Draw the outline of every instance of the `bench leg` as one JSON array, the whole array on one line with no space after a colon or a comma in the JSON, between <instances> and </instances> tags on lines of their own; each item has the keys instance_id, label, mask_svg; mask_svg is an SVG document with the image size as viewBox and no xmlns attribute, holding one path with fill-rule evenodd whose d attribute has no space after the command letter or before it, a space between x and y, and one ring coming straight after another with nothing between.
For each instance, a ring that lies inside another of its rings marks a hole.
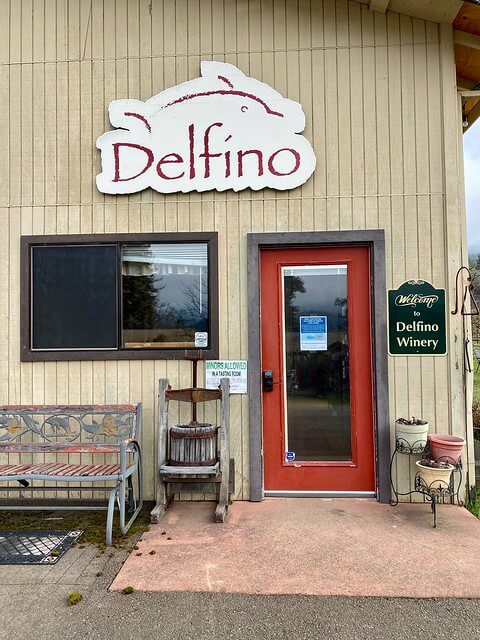
<instances>
[{"instance_id":1,"label":"bench leg","mask_svg":"<svg viewBox=\"0 0 480 640\"><path fill-rule=\"evenodd\" d=\"M107 518L106 529L106 545L111 547L112 541L113 523L115 503L116 496L118 487L114 487L110 492L108 504Z\"/></svg>"},{"instance_id":2,"label":"bench leg","mask_svg":"<svg viewBox=\"0 0 480 640\"><path fill-rule=\"evenodd\" d=\"M130 484L131 482L132 496L132 503L134 510L128 522L123 524L122 533L123 534L127 533L130 527L142 509L143 505L143 498L142 475L142 462L140 453L139 453L137 469L137 480L138 500L135 509L135 505L133 489L133 475L128 477L127 482L129 486L129 495L130 493ZM125 519L125 509L124 511L124 521ZM125 499L124 501L124 509L125 507ZM124 484L124 490L125 488L125 482Z\"/></svg>"},{"instance_id":3,"label":"bench leg","mask_svg":"<svg viewBox=\"0 0 480 640\"><path fill-rule=\"evenodd\" d=\"M128 511L129 513L133 513L135 509L134 489L133 488L133 476L129 476L127 480L128 490Z\"/></svg>"},{"instance_id":4,"label":"bench leg","mask_svg":"<svg viewBox=\"0 0 480 640\"><path fill-rule=\"evenodd\" d=\"M127 484L125 480L122 480L118 487L117 498L119 507L120 523L120 529L122 534L126 533L125 523L126 501L126 486Z\"/></svg>"},{"instance_id":5,"label":"bench leg","mask_svg":"<svg viewBox=\"0 0 480 640\"><path fill-rule=\"evenodd\" d=\"M139 460L137 473L138 479L138 500L137 505L128 523L125 523L126 491L128 482L129 502L130 504L130 491L131 489L132 503L134 508L133 489L133 484L131 475L126 481L119 482L120 484L111 489L108 504L106 530L106 545L111 547L113 534L113 525L115 509L115 503L118 503L120 515L120 529L122 534L128 533L127 532L143 506L143 495L141 478L142 470L141 461Z\"/></svg>"}]
</instances>

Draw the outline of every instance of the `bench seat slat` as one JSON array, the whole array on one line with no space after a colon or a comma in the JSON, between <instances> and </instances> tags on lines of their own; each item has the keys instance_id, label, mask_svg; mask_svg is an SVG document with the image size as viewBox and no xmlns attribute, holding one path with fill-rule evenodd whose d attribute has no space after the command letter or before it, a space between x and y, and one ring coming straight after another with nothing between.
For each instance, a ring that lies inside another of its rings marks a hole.
<instances>
[{"instance_id":1,"label":"bench seat slat","mask_svg":"<svg viewBox=\"0 0 480 640\"><path fill-rule=\"evenodd\" d=\"M113 464L106 464L108 465L103 465L95 467L89 474L90 475L110 475L118 472L116 471L119 467L120 466Z\"/></svg>"},{"instance_id":2,"label":"bench seat slat","mask_svg":"<svg viewBox=\"0 0 480 640\"><path fill-rule=\"evenodd\" d=\"M57 475L68 476L85 476L90 475L91 468L95 468L95 465L88 465L71 463Z\"/></svg>"},{"instance_id":3,"label":"bench seat slat","mask_svg":"<svg viewBox=\"0 0 480 640\"><path fill-rule=\"evenodd\" d=\"M59 464L55 467L49 470L48 472L50 475L54 473L56 475L64 475L64 471L68 470L68 468L72 465L68 463L61 463L63 464Z\"/></svg>"},{"instance_id":4,"label":"bench seat slat","mask_svg":"<svg viewBox=\"0 0 480 640\"><path fill-rule=\"evenodd\" d=\"M53 476L77 476L81 477L109 475L118 475L120 472L120 465L116 464L98 465L72 464L57 464L53 463L47 464L43 463L34 465L0 465L0 476L23 475L35 474Z\"/></svg>"},{"instance_id":5,"label":"bench seat slat","mask_svg":"<svg viewBox=\"0 0 480 640\"><path fill-rule=\"evenodd\" d=\"M58 467L56 463L39 463L37 464L32 464L29 469L23 472L26 473L24 472L32 473L47 473L50 469L54 467Z\"/></svg>"},{"instance_id":6,"label":"bench seat slat","mask_svg":"<svg viewBox=\"0 0 480 640\"><path fill-rule=\"evenodd\" d=\"M34 472L36 473L40 472L42 473L46 472L51 473L55 472L56 473L63 468L64 468L65 464L66 463L51 463L47 465L45 463L42 465L38 465L38 470L34 471L32 469L28 469L29 474L30 473Z\"/></svg>"},{"instance_id":7,"label":"bench seat slat","mask_svg":"<svg viewBox=\"0 0 480 640\"><path fill-rule=\"evenodd\" d=\"M88 475L87 471L91 469L94 465L83 464L79 464L78 467L76 471L76 475ZM68 475L70 474L66 474L62 473L59 475Z\"/></svg>"},{"instance_id":8,"label":"bench seat slat","mask_svg":"<svg viewBox=\"0 0 480 640\"><path fill-rule=\"evenodd\" d=\"M0 465L0 476L5 475L10 475L23 472L23 470L27 469L27 468L32 465L27 464L15 465L10 465L6 464L8 465Z\"/></svg>"}]
</instances>

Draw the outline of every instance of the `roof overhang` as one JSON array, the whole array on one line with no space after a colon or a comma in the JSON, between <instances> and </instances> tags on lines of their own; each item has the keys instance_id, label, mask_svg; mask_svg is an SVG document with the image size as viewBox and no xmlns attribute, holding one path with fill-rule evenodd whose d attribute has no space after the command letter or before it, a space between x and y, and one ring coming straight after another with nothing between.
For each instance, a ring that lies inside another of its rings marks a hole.
<instances>
[{"instance_id":1,"label":"roof overhang","mask_svg":"<svg viewBox=\"0 0 480 640\"><path fill-rule=\"evenodd\" d=\"M453 23L454 31L454 43L457 80L457 86L462 96L462 109L464 132L480 117L480 0L471 0L463 3Z\"/></svg>"},{"instance_id":2,"label":"roof overhang","mask_svg":"<svg viewBox=\"0 0 480 640\"><path fill-rule=\"evenodd\" d=\"M457 75L457 87L462 96L462 107L463 123L465 132L480 116L480 0L358 0L362 3L368 5L371 10L383 13L390 11L434 22L442 22L453 24L454 32L454 46Z\"/></svg>"},{"instance_id":3,"label":"roof overhang","mask_svg":"<svg viewBox=\"0 0 480 640\"><path fill-rule=\"evenodd\" d=\"M462 0L359 0L362 4L367 4L371 10L384 13L387 9L394 12L435 22L443 22L452 23L456 16L462 5Z\"/></svg>"}]
</instances>

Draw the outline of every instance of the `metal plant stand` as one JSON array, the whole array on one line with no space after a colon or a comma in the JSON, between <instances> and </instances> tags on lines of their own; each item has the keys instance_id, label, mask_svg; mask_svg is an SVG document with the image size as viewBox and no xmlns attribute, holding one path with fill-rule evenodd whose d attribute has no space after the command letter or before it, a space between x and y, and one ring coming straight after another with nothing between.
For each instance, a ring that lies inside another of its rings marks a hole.
<instances>
[{"instance_id":1,"label":"metal plant stand","mask_svg":"<svg viewBox=\"0 0 480 640\"><path fill-rule=\"evenodd\" d=\"M437 504L446 498L450 498L452 505L456 501L459 506L464 505L459 497L459 493L462 481L462 465L460 460L454 467L448 486L438 486L441 481L435 479L428 486L417 472L415 476L413 489L402 493L397 491L393 479L393 463L397 454L401 454L409 456L416 455L420 455L424 457L430 457L431 453L430 446L420 441L415 443L411 446L404 440L400 438L396 440L396 445L390 461L390 481L392 490L395 496L389 502L391 506L396 506L399 502L399 497L407 496L417 493L422 494L427 502L430 502L433 519L433 527L436 528L437 522ZM455 475L458 474L458 483L455 482ZM442 461L442 457L438 460Z\"/></svg>"},{"instance_id":2,"label":"metal plant stand","mask_svg":"<svg viewBox=\"0 0 480 640\"><path fill-rule=\"evenodd\" d=\"M433 486L439 481L434 481L428 485L423 481L418 472L415 476L414 485L415 487L415 491L424 495L427 502L431 502L431 507L433 518L433 527L436 528L437 522L437 505L441 499L457 497L457 503L460 504L458 493L461 482L461 462L452 473L450 478L450 482L448 486ZM455 491L454 472L459 470L460 478L458 487Z\"/></svg>"}]
</instances>

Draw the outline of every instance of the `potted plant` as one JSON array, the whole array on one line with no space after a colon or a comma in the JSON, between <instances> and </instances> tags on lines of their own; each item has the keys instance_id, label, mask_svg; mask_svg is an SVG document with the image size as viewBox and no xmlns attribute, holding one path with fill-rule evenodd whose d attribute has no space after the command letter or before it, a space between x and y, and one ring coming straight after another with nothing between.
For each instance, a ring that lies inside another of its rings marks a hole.
<instances>
[{"instance_id":1,"label":"potted plant","mask_svg":"<svg viewBox=\"0 0 480 640\"><path fill-rule=\"evenodd\" d=\"M454 466L446 462L437 462L433 460L423 459L416 462L418 472L422 485L429 493L440 492L449 488L451 475L454 468Z\"/></svg>"},{"instance_id":2,"label":"potted plant","mask_svg":"<svg viewBox=\"0 0 480 640\"><path fill-rule=\"evenodd\" d=\"M429 437L431 448L433 458L437 461L442 461L450 463L457 467L460 460L463 448L467 442L463 438L446 434L431 434Z\"/></svg>"},{"instance_id":3,"label":"potted plant","mask_svg":"<svg viewBox=\"0 0 480 640\"><path fill-rule=\"evenodd\" d=\"M401 446L421 450L426 447L429 428L429 422L425 420L412 417L411 419L401 418L397 419L395 423L396 433L396 439Z\"/></svg>"}]
</instances>

